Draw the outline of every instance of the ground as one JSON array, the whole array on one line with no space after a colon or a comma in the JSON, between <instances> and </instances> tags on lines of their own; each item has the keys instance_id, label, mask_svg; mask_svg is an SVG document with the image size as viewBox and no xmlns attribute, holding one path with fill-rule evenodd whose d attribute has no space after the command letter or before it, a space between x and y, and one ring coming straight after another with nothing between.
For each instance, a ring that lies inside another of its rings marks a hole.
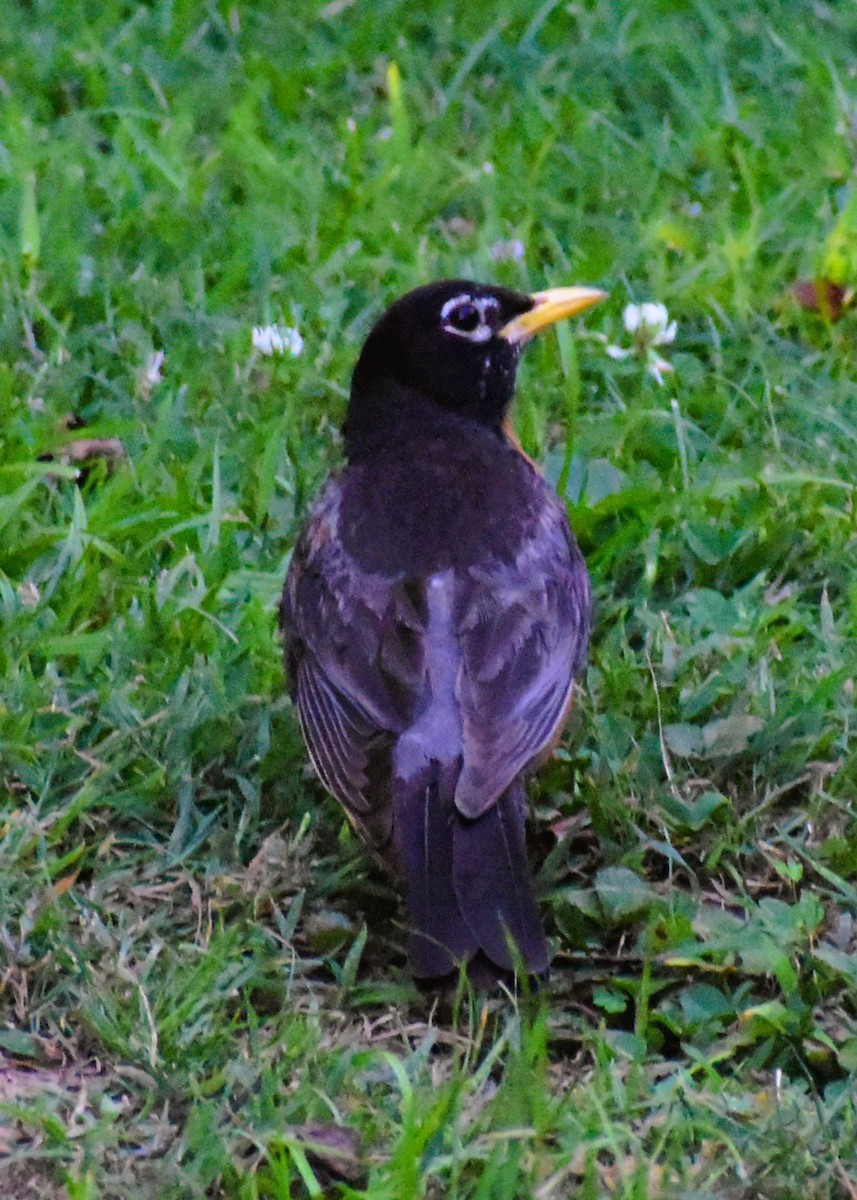
<instances>
[{"instance_id":1,"label":"ground","mask_svg":"<svg viewBox=\"0 0 857 1200\"><path fill-rule=\"evenodd\" d=\"M848 1198L857 1197L857 849L854 673L857 666L857 328L849 290L857 284L855 9L851 6L769 0L477 4L360 0L298 4L36 0L0 9L0 1192L10 1198L467 1198ZM412 286L450 274L532 288L580 282L608 289L608 303L534 344L521 371L516 430L563 496L591 571L597 605L592 649L567 738L531 790L533 860L556 959L549 986L513 996L423 995L408 981L394 889L369 861L309 770L283 680L274 610L296 531L319 484L341 459L340 424L354 355L383 305ZM628 305L665 304L657 326L636 327Z\"/></svg>"}]
</instances>

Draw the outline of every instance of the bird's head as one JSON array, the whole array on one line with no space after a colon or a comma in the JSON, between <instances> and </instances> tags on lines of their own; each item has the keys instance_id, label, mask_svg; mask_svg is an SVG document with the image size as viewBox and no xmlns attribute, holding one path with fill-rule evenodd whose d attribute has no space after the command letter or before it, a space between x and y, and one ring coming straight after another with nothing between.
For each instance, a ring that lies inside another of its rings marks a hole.
<instances>
[{"instance_id":1,"label":"bird's head","mask_svg":"<svg viewBox=\"0 0 857 1200\"><path fill-rule=\"evenodd\" d=\"M522 347L535 333L560 319L583 311L604 298L606 293L587 287L556 288L531 294L465 280L443 280L415 289L393 303L377 322L367 338L354 373L345 428L346 446L349 451L379 434L416 405L425 404L467 417L499 430L514 391L515 374Z\"/></svg>"}]
</instances>

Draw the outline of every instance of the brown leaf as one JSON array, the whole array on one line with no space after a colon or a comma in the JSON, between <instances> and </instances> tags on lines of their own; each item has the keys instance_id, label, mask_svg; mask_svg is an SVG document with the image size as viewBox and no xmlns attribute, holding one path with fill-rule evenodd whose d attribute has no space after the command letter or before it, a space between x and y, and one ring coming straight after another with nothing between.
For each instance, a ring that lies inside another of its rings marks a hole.
<instances>
[{"instance_id":1,"label":"brown leaf","mask_svg":"<svg viewBox=\"0 0 857 1200\"><path fill-rule=\"evenodd\" d=\"M82 438L59 446L56 450L39 455L39 462L57 462L77 468L75 478L79 480L85 478L91 464L98 460L104 460L111 471L127 457L123 443L117 438ZM51 475L46 477L55 482L61 477Z\"/></svg>"},{"instance_id":2,"label":"brown leaf","mask_svg":"<svg viewBox=\"0 0 857 1200\"><path fill-rule=\"evenodd\" d=\"M56 455L60 460L68 464L82 463L100 458L113 462L124 459L127 455L123 444L118 438L83 438L63 445L57 450Z\"/></svg>"},{"instance_id":3,"label":"brown leaf","mask_svg":"<svg viewBox=\"0 0 857 1200\"><path fill-rule=\"evenodd\" d=\"M808 279L800 279L792 286L792 294L799 305L805 310L820 313L831 321L839 320L846 308L850 305L853 298L853 292L842 285L827 279L816 280Z\"/></svg>"},{"instance_id":4,"label":"brown leaf","mask_svg":"<svg viewBox=\"0 0 857 1200\"><path fill-rule=\"evenodd\" d=\"M444 230L455 237L469 237L475 232L476 226L474 222L469 219L459 215L455 215L442 223Z\"/></svg>"},{"instance_id":5,"label":"brown leaf","mask_svg":"<svg viewBox=\"0 0 857 1200\"><path fill-rule=\"evenodd\" d=\"M285 1131L286 1135L300 1142L312 1165L321 1168L351 1184L358 1185L365 1172L359 1157L360 1136L355 1130L332 1123L311 1123L289 1126Z\"/></svg>"}]
</instances>

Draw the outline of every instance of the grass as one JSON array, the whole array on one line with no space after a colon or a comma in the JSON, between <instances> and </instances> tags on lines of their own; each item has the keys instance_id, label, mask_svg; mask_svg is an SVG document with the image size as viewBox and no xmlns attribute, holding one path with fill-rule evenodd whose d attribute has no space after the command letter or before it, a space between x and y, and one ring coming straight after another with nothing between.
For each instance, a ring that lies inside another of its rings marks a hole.
<instances>
[{"instance_id":1,"label":"grass","mask_svg":"<svg viewBox=\"0 0 857 1200\"><path fill-rule=\"evenodd\" d=\"M480 6L443 0L416 7L392 0L299 5L34 1L0 8L0 1172L5 1197L462 1198L853 1198L857 1193L857 843L854 673L857 662L857 327L852 313L808 312L791 294L798 278L857 286L853 45L857 15L848 5L713 0ZM383 304L419 281L462 273L528 288L578 281L609 287L611 302L531 349L522 372L517 422L525 446L563 488L596 588L597 628L572 730L531 791L540 889L557 956L551 985L539 996L430 999L407 980L392 886L373 870L309 772L283 682L273 614L291 546L310 497L341 455L336 431L356 350ZM612 359L607 344L633 348L621 322L625 303L661 300L679 324L662 388L637 354ZM272 321L301 328L304 354L268 359L251 350L251 327Z\"/></svg>"}]
</instances>

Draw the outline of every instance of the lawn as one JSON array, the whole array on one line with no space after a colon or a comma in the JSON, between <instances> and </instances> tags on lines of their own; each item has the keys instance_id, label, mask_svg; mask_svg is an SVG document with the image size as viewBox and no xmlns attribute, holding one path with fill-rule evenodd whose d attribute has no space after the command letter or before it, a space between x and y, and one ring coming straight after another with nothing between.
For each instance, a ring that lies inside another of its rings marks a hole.
<instances>
[{"instance_id":1,"label":"lawn","mask_svg":"<svg viewBox=\"0 0 857 1200\"><path fill-rule=\"evenodd\" d=\"M0 0L0 1194L8 1200L184 1200L191 1197L503 1200L857 1197L857 708L857 314L849 306L857 278L857 7L818 0L592 0L483 6L458 0L289 2ZM430 996L409 982L396 897L310 772L285 688L274 612L295 534L321 481L341 460L339 429L355 354L384 305L414 285L453 274L529 288L580 282L609 289L609 302L533 345L521 369L515 427L562 493L592 574L597 609L590 657L567 738L531 789L533 859L555 958L551 983L537 994ZM666 304L676 337L652 349L624 326L627 304ZM303 342L272 356L253 346L253 328L298 329Z\"/></svg>"}]
</instances>

